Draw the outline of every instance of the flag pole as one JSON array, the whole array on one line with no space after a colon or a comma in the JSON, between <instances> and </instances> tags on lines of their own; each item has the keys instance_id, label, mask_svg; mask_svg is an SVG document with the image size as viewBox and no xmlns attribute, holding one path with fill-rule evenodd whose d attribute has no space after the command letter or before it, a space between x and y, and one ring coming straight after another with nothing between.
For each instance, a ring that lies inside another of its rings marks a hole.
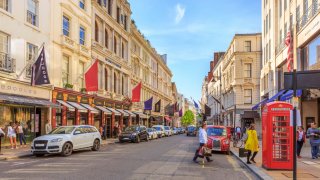
<instances>
[{"instance_id":1,"label":"flag pole","mask_svg":"<svg viewBox=\"0 0 320 180\"><path fill-rule=\"evenodd\" d=\"M40 53L42 48L44 48L45 42L44 41L40 47L39 49L38 47L37 55L33 55L31 59L32 59L32 61L27 63L18 75L17 78L18 80L20 78L23 73L27 68L29 65L34 63L35 62L35 58L39 56L39 52Z\"/></svg>"}]
</instances>

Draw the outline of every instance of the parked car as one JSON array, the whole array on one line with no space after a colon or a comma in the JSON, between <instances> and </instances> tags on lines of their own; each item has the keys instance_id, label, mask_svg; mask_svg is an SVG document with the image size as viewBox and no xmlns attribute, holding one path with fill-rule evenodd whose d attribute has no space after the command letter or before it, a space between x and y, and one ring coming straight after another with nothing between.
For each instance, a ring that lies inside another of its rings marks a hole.
<instances>
[{"instance_id":1,"label":"parked car","mask_svg":"<svg viewBox=\"0 0 320 180\"><path fill-rule=\"evenodd\" d=\"M119 142L121 143L127 141L135 142L138 143L142 140L148 141L149 139L148 132L146 127L141 125L133 125L135 126L130 126L125 129L119 136Z\"/></svg>"},{"instance_id":2,"label":"parked car","mask_svg":"<svg viewBox=\"0 0 320 180\"><path fill-rule=\"evenodd\" d=\"M60 153L63 156L67 156L71 155L73 151L87 148L91 148L93 151L97 151L100 149L101 137L100 133L94 126L84 125L77 126L61 126L51 131L48 135L44 135L36 138L32 141L31 147L31 151L34 155L38 157L43 156L46 154L56 154Z\"/></svg>"},{"instance_id":3,"label":"parked car","mask_svg":"<svg viewBox=\"0 0 320 180\"><path fill-rule=\"evenodd\" d=\"M197 132L197 128L194 126L188 126L186 129L186 135L189 136L196 136Z\"/></svg>"},{"instance_id":4,"label":"parked car","mask_svg":"<svg viewBox=\"0 0 320 180\"><path fill-rule=\"evenodd\" d=\"M162 125L155 125L151 127L157 130L156 131L158 136L158 138L161 138L165 136L164 126Z\"/></svg>"},{"instance_id":5,"label":"parked car","mask_svg":"<svg viewBox=\"0 0 320 180\"><path fill-rule=\"evenodd\" d=\"M164 126L165 135L168 137L173 135L172 129L168 126Z\"/></svg>"},{"instance_id":6,"label":"parked car","mask_svg":"<svg viewBox=\"0 0 320 180\"><path fill-rule=\"evenodd\" d=\"M174 127L173 130L173 134L175 135L180 134L179 128Z\"/></svg>"},{"instance_id":7,"label":"parked car","mask_svg":"<svg viewBox=\"0 0 320 180\"><path fill-rule=\"evenodd\" d=\"M221 126L208 125L207 128L208 143L208 147L212 149L212 151L220 151L225 152L228 154L230 154L230 145L231 131L231 127Z\"/></svg>"},{"instance_id":8,"label":"parked car","mask_svg":"<svg viewBox=\"0 0 320 180\"><path fill-rule=\"evenodd\" d=\"M149 139L153 139L151 140L156 139L158 138L158 136L157 131L153 128L147 128L148 136L149 134Z\"/></svg>"}]
</instances>

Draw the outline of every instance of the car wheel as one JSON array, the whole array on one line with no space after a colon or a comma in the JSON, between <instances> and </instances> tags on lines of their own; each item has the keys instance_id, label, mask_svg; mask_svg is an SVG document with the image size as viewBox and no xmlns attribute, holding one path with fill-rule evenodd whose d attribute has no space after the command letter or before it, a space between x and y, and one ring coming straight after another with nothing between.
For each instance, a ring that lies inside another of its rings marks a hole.
<instances>
[{"instance_id":1,"label":"car wheel","mask_svg":"<svg viewBox=\"0 0 320 180\"><path fill-rule=\"evenodd\" d=\"M92 150L94 151L98 151L100 148L100 141L97 139L95 139L93 145Z\"/></svg>"},{"instance_id":2,"label":"car wheel","mask_svg":"<svg viewBox=\"0 0 320 180\"><path fill-rule=\"evenodd\" d=\"M140 143L140 137L138 135L136 138L136 143Z\"/></svg>"},{"instance_id":3,"label":"car wheel","mask_svg":"<svg viewBox=\"0 0 320 180\"><path fill-rule=\"evenodd\" d=\"M63 145L61 155L64 156L68 156L72 154L73 148L72 144L68 142L67 142Z\"/></svg>"},{"instance_id":4,"label":"car wheel","mask_svg":"<svg viewBox=\"0 0 320 180\"><path fill-rule=\"evenodd\" d=\"M37 157L43 157L45 155L43 154L33 154Z\"/></svg>"}]
</instances>

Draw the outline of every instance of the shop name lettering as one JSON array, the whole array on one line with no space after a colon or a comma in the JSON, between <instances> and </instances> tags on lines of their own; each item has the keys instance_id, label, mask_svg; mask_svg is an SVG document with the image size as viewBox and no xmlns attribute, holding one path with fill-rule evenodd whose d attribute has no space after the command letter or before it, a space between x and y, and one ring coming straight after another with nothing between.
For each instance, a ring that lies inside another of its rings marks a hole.
<instances>
[{"instance_id":1,"label":"shop name lettering","mask_svg":"<svg viewBox=\"0 0 320 180\"><path fill-rule=\"evenodd\" d=\"M0 86L1 90L5 90L9 91L18 92L31 94L35 94L33 95L37 94L37 91L35 90L27 89L19 87L8 85L2 85Z\"/></svg>"},{"instance_id":2,"label":"shop name lettering","mask_svg":"<svg viewBox=\"0 0 320 180\"><path fill-rule=\"evenodd\" d=\"M292 109L288 108L273 108L270 110L275 111L290 111Z\"/></svg>"}]
</instances>

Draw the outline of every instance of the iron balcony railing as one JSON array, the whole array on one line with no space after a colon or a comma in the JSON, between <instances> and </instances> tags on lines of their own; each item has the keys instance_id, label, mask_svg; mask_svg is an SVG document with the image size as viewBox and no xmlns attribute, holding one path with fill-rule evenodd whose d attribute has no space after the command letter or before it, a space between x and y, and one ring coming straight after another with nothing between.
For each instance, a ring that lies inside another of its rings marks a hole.
<instances>
[{"instance_id":1,"label":"iron balcony railing","mask_svg":"<svg viewBox=\"0 0 320 180\"><path fill-rule=\"evenodd\" d=\"M320 3L316 2L312 4L311 4L307 10L301 17L297 19L297 31L300 31L312 18L320 12L320 7L319 9Z\"/></svg>"},{"instance_id":2,"label":"iron balcony railing","mask_svg":"<svg viewBox=\"0 0 320 180\"><path fill-rule=\"evenodd\" d=\"M16 63L15 59L11 58L8 54L0 52L0 71L10 72L11 73L15 72Z\"/></svg>"}]
</instances>

